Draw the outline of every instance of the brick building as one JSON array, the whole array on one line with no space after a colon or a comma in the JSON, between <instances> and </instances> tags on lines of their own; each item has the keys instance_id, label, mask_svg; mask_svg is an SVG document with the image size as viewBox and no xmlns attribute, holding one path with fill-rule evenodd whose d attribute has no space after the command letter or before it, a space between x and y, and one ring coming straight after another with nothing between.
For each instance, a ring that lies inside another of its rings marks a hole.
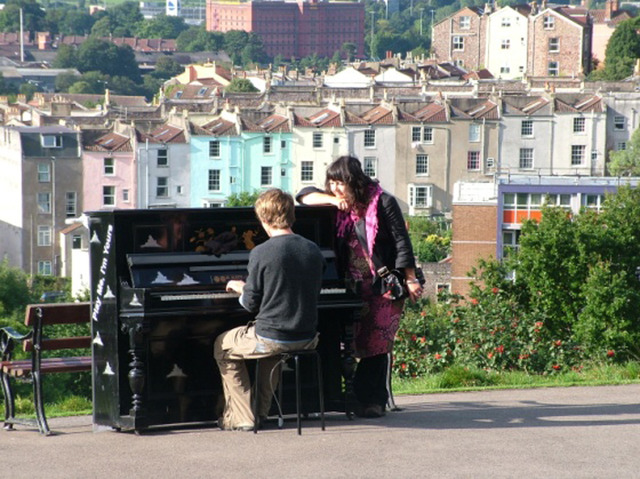
<instances>
[{"instance_id":1,"label":"brick building","mask_svg":"<svg viewBox=\"0 0 640 479\"><path fill-rule=\"evenodd\" d=\"M299 0L294 2L284 1L231 1L225 2L206 0L206 30L224 32L232 30L242 30L255 33L261 36L267 54L272 57L280 55L286 58L294 57L299 58L314 54L330 57L346 43L356 44L356 57L364 57L364 3L352 2L334 2L313 0L307 1Z\"/></svg>"},{"instance_id":2,"label":"brick building","mask_svg":"<svg viewBox=\"0 0 640 479\"><path fill-rule=\"evenodd\" d=\"M527 74L534 76L574 76L585 75L591 71L591 43L592 27L591 18L585 8L570 7L547 8L531 18L529 30Z\"/></svg>"},{"instance_id":3,"label":"brick building","mask_svg":"<svg viewBox=\"0 0 640 479\"><path fill-rule=\"evenodd\" d=\"M449 17L435 24L432 31L432 49L439 62L450 62L471 71L483 68L485 64L486 36L488 13L479 7L465 7Z\"/></svg>"},{"instance_id":4,"label":"brick building","mask_svg":"<svg viewBox=\"0 0 640 479\"><path fill-rule=\"evenodd\" d=\"M470 71L487 67L495 77L518 78L525 76L576 76L589 74L591 66L592 19L586 8L573 6L547 7L547 2L543 0L539 8L537 3L509 6L496 10L489 4L483 9L476 7L465 7L434 25L432 34L434 55L437 62L451 62Z\"/></svg>"}]
</instances>

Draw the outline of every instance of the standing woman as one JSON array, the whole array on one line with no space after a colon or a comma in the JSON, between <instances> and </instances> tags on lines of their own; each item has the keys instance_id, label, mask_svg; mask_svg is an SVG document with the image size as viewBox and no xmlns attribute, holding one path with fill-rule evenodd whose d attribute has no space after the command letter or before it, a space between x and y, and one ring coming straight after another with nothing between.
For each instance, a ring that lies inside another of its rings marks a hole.
<instances>
[{"instance_id":1,"label":"standing woman","mask_svg":"<svg viewBox=\"0 0 640 479\"><path fill-rule=\"evenodd\" d=\"M296 197L299 202L308 205L332 204L338 208L336 223L338 258L350 278L362 282L361 292L364 303L360 321L355 326L355 352L358 362L354 378L354 388L358 404L356 414L363 417L380 417L384 415L388 399L387 380L388 358L392 350L404 304L404 298L393 301L382 290L382 282L376 271L383 265L390 269L397 269L404 272L410 299L415 302L422 294L421 286L415 275L415 259L403 216L396 199L391 195L383 191L378 182L365 175L358 159L350 156L343 156L330 163L326 173L325 191L310 186L300 191Z\"/></svg>"}]
</instances>

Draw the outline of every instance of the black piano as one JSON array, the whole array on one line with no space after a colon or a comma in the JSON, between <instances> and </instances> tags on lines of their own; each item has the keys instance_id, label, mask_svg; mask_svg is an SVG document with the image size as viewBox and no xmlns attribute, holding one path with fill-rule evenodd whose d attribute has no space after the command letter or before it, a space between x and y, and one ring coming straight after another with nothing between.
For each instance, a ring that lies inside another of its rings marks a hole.
<instances>
[{"instance_id":1,"label":"black piano","mask_svg":"<svg viewBox=\"0 0 640 479\"><path fill-rule=\"evenodd\" d=\"M123 210L89 213L93 356L93 420L95 425L139 432L150 427L216 421L223 403L221 380L213 355L213 342L221 332L246 323L253 317L240 306L237 295L224 291L228 279L245 279L250 250L268 238L256 218L252 208ZM352 326L358 318L361 302L355 291L357 285L348 284L335 259L334 246L334 209L330 207L297 207L294 231L320 245L327 263L319 305L320 352L323 364L325 407L328 411L342 411L350 415L353 399L351 381L354 365L351 348ZM313 377L315 373L311 368L305 372L310 380L303 388L303 403L307 412L319 411ZM286 389L282 403L285 414L295 411L293 392Z\"/></svg>"}]
</instances>

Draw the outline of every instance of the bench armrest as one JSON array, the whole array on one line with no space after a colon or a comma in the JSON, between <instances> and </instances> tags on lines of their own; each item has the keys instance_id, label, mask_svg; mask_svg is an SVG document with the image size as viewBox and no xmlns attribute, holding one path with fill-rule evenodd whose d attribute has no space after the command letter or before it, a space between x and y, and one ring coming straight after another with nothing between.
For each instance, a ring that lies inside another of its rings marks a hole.
<instances>
[{"instance_id":1,"label":"bench armrest","mask_svg":"<svg viewBox=\"0 0 640 479\"><path fill-rule=\"evenodd\" d=\"M20 333L12 327L5 327L0 329L0 353L2 356L3 361L9 358L7 356L12 352L15 342L21 342L30 339L33 335L33 330L29 331L30 332L24 334Z\"/></svg>"}]
</instances>

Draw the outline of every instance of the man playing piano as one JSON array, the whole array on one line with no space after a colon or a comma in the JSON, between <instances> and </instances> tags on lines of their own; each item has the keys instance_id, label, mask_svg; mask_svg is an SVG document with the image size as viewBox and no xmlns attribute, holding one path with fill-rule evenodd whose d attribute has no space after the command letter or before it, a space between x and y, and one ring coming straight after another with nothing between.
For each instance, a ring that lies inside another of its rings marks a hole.
<instances>
[{"instance_id":1,"label":"man playing piano","mask_svg":"<svg viewBox=\"0 0 640 479\"><path fill-rule=\"evenodd\" d=\"M219 335L215 342L214 353L222 378L225 401L224 413L217 423L222 430L252 430L255 421L267 416L271 403L271 393L275 388L279 375L270 373L277 363L277 358L273 357L279 353L294 350L315 348L318 342L317 327L317 305L325 263L322 253L316 244L294 233L291 228L295 220L294 201L290 195L278 189L271 189L261 194L255 204L256 215L269 237L267 241L257 246L250 252L246 282L237 280L228 281L226 290L240 294L239 303L247 310L256 314L255 319L246 326L236 328ZM261 363L259 418L254 418L251 406L251 383L244 360L268 358Z\"/></svg>"}]
</instances>

